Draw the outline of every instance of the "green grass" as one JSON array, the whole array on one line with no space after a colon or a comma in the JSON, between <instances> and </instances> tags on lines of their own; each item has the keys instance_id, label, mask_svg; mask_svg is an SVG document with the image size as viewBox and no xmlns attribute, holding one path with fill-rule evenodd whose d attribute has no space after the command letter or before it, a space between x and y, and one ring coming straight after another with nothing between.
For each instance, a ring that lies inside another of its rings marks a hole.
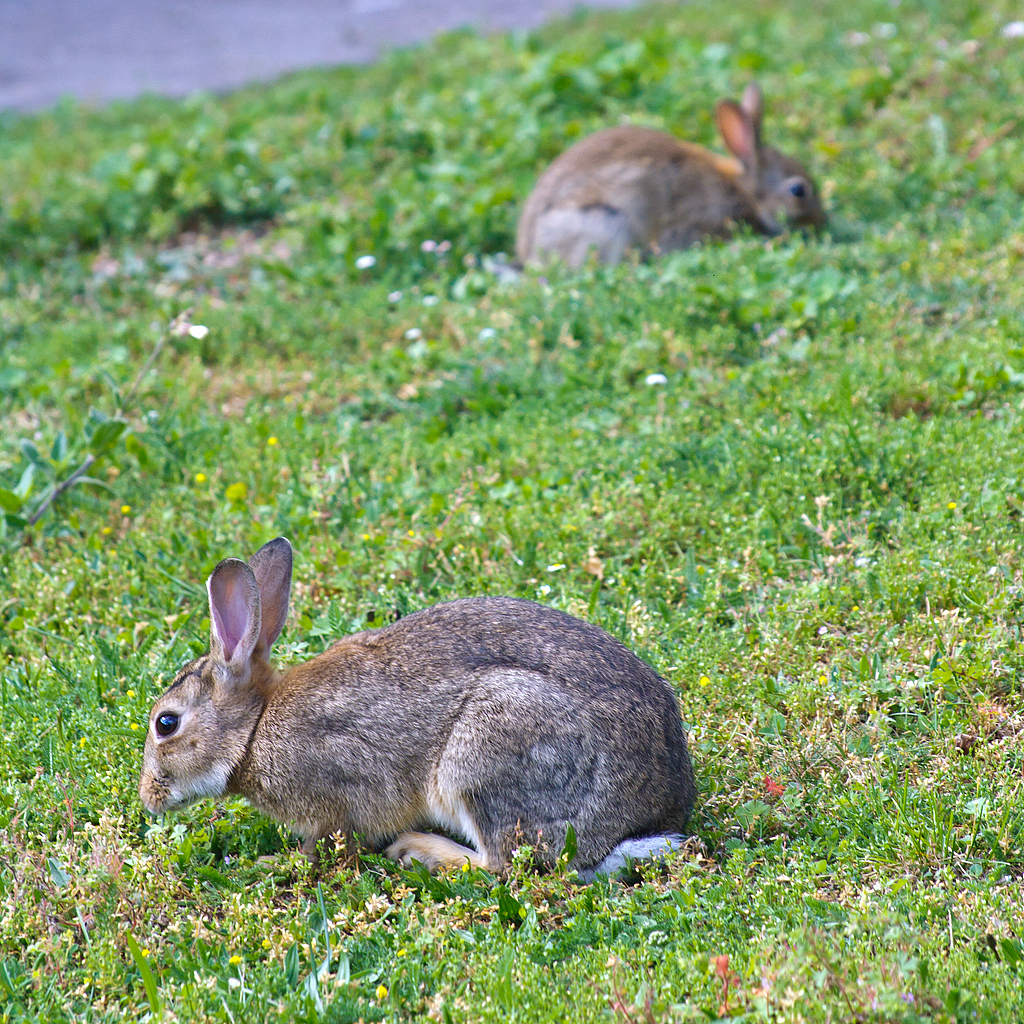
<instances>
[{"instance_id":1,"label":"green grass","mask_svg":"<svg viewBox=\"0 0 1024 1024\"><path fill-rule=\"evenodd\" d=\"M358 1021L1019 1021L1024 1019L1024 711L1021 650L1024 381L1024 41L1000 36L1014 4L703 3L583 16L533 34L483 39L458 33L363 69L306 73L227 97L162 100L0 118L0 1020ZM314 875L288 834L238 801L148 820L135 793L148 707L179 664L206 645L203 580L221 556L246 554L281 532L297 547L294 611L279 656L294 663L347 632L453 596L500 592L535 598L599 623L647 658L677 688L701 786L690 851L631 879L587 886L517 864L502 882L479 873L432 879L372 857L355 866L330 857ZM743 238L641 264L496 283L481 260L511 248L516 212L539 169L578 135L627 117L713 145L712 102L757 76L767 94L769 140L809 161L829 200L833 231L819 240ZM32 527L25 521L91 455L84 479L60 494Z\"/></svg>"}]
</instances>

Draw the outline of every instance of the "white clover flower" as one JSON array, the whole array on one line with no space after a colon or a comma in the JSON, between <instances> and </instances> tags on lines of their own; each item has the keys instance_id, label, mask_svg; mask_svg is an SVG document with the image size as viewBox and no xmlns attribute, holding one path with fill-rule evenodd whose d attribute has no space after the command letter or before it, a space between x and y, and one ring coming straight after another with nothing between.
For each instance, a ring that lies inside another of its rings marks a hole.
<instances>
[{"instance_id":1,"label":"white clover flower","mask_svg":"<svg viewBox=\"0 0 1024 1024\"><path fill-rule=\"evenodd\" d=\"M1024 21L1015 21L1007 24L1003 27L1000 34L1005 39L1009 39L1024 38Z\"/></svg>"},{"instance_id":2,"label":"white clover flower","mask_svg":"<svg viewBox=\"0 0 1024 1024\"><path fill-rule=\"evenodd\" d=\"M194 324L189 327L188 331L189 335L196 339L201 340L209 334L209 328L200 324Z\"/></svg>"},{"instance_id":3,"label":"white clover flower","mask_svg":"<svg viewBox=\"0 0 1024 1024\"><path fill-rule=\"evenodd\" d=\"M423 241L420 247L422 252L427 253L436 251L437 247L437 242L428 239Z\"/></svg>"},{"instance_id":4,"label":"white clover flower","mask_svg":"<svg viewBox=\"0 0 1024 1024\"><path fill-rule=\"evenodd\" d=\"M355 261L356 269L363 270L369 269L376 265L376 257L372 255L364 255L359 257Z\"/></svg>"},{"instance_id":5,"label":"white clover flower","mask_svg":"<svg viewBox=\"0 0 1024 1024\"><path fill-rule=\"evenodd\" d=\"M413 341L422 338L422 330L416 327L414 327L406 330L404 336L406 340Z\"/></svg>"},{"instance_id":6,"label":"white clover flower","mask_svg":"<svg viewBox=\"0 0 1024 1024\"><path fill-rule=\"evenodd\" d=\"M428 295L423 297L422 302L423 306L430 307L435 306L440 301L437 295Z\"/></svg>"},{"instance_id":7,"label":"white clover flower","mask_svg":"<svg viewBox=\"0 0 1024 1024\"><path fill-rule=\"evenodd\" d=\"M480 330L478 337L479 340L484 341L488 340L494 337L496 333L494 328L487 327Z\"/></svg>"},{"instance_id":8,"label":"white clover flower","mask_svg":"<svg viewBox=\"0 0 1024 1024\"><path fill-rule=\"evenodd\" d=\"M645 379L645 383L649 386L662 385L667 384L668 380L665 374L659 373L650 373Z\"/></svg>"},{"instance_id":9,"label":"white clover flower","mask_svg":"<svg viewBox=\"0 0 1024 1024\"><path fill-rule=\"evenodd\" d=\"M387 297L387 301L392 304L398 303L402 299L403 295L402 291L398 290L389 293Z\"/></svg>"}]
</instances>

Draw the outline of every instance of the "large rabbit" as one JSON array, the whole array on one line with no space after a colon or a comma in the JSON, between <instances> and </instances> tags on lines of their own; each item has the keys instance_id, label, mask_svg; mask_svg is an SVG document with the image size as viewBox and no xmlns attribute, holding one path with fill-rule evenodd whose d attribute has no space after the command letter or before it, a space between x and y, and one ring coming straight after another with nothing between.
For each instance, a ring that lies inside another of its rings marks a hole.
<instances>
[{"instance_id":1,"label":"large rabbit","mask_svg":"<svg viewBox=\"0 0 1024 1024\"><path fill-rule=\"evenodd\" d=\"M824 227L825 217L815 185L806 170L796 161L761 142L763 99L757 84L750 84L740 104L722 99L715 108L719 131L733 158L728 158L656 130L635 126L614 127L587 136L560 155L542 174L526 202L517 228L517 258L525 265L555 254L572 267L579 267L593 251L601 263L617 263L628 249L657 253L689 247L704 239L728 237L740 222L765 235L778 235L788 226Z\"/></svg>"},{"instance_id":2,"label":"large rabbit","mask_svg":"<svg viewBox=\"0 0 1024 1024\"><path fill-rule=\"evenodd\" d=\"M469 864L500 873L518 842L534 844L543 863L554 864L572 823L578 840L574 866L586 877L620 868L626 856L653 856L678 842L694 802L694 779L677 702L667 682L601 628L527 600L488 597L457 600L411 614L388 627L348 636L314 659L279 673L269 662L270 649L286 622L291 581L292 548L280 537L256 551L249 564L233 557L220 562L208 580L211 652L185 666L152 708L139 790L142 801L153 814L179 808L203 797L241 794L262 811L294 828L311 854L322 837L353 833L407 866L415 859L432 868ZM437 828L464 838L471 847L435 833L412 830Z\"/></svg>"}]
</instances>

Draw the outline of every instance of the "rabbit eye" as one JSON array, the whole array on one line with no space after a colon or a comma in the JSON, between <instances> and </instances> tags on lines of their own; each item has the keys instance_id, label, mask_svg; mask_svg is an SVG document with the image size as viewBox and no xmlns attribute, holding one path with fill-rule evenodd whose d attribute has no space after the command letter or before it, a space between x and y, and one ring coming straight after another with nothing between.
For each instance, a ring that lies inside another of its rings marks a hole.
<instances>
[{"instance_id":1,"label":"rabbit eye","mask_svg":"<svg viewBox=\"0 0 1024 1024\"><path fill-rule=\"evenodd\" d=\"M797 198L802 199L806 197L807 191L805 183L798 180L791 183L789 187L789 190L792 195Z\"/></svg>"},{"instance_id":2,"label":"rabbit eye","mask_svg":"<svg viewBox=\"0 0 1024 1024\"><path fill-rule=\"evenodd\" d=\"M177 729L179 722L179 716L174 714L165 712L156 719L155 726L157 734L163 737L169 736Z\"/></svg>"}]
</instances>

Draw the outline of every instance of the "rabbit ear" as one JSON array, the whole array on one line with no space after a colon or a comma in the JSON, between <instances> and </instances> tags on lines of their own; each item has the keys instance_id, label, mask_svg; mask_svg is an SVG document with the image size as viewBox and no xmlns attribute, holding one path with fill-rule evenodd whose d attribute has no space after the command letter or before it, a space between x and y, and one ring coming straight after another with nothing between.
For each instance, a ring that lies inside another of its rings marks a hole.
<instances>
[{"instance_id":1,"label":"rabbit ear","mask_svg":"<svg viewBox=\"0 0 1024 1024\"><path fill-rule=\"evenodd\" d=\"M260 593L254 572L243 560L228 558L219 563L207 581L210 608L211 652L234 676L244 676L248 671L251 657L260 637L261 612Z\"/></svg>"},{"instance_id":2,"label":"rabbit ear","mask_svg":"<svg viewBox=\"0 0 1024 1024\"><path fill-rule=\"evenodd\" d=\"M756 171L758 160L758 135L753 121L747 112L738 104L731 100L720 100L716 106L716 115L720 133L725 144L732 154L740 160L746 170Z\"/></svg>"},{"instance_id":3,"label":"rabbit ear","mask_svg":"<svg viewBox=\"0 0 1024 1024\"><path fill-rule=\"evenodd\" d=\"M745 89L740 105L750 120L754 131L755 145L758 151L761 147L761 131L764 108L763 95L757 83L752 81Z\"/></svg>"},{"instance_id":4,"label":"rabbit ear","mask_svg":"<svg viewBox=\"0 0 1024 1024\"><path fill-rule=\"evenodd\" d=\"M261 547L251 558L249 564L258 585L261 609L261 624L258 649L266 656L283 629L288 615L293 556L291 543L285 537L278 537Z\"/></svg>"}]
</instances>

